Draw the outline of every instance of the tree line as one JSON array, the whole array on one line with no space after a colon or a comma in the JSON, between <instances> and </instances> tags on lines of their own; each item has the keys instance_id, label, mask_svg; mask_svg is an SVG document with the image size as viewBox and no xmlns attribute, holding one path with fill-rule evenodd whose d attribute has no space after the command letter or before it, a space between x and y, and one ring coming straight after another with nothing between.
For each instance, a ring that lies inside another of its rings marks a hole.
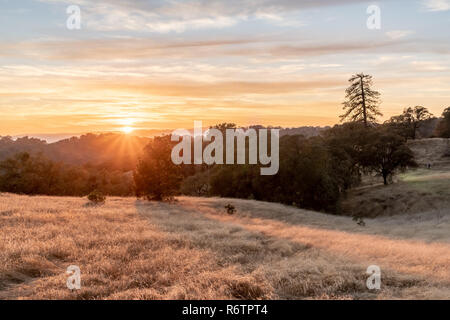
<instances>
[{"instance_id":1,"label":"tree line","mask_svg":"<svg viewBox=\"0 0 450 320\"><path fill-rule=\"evenodd\" d=\"M169 137L160 137L147 146L134 174L137 195L159 200L181 193L199 196L214 196L243 198L279 202L306 208L331 212L339 212L339 198L350 188L359 184L364 174L375 174L381 177L385 185L391 183L396 173L417 166L412 153L406 143L408 139L415 139L418 131L432 116L426 108L419 106L412 108L406 108L402 114L394 117L382 124L377 122L377 118L382 115L379 108L380 100L380 93L374 90L371 75L357 74L350 78L345 100L343 104L344 114L340 117L344 123L324 131L321 135L307 138L301 135L283 136L280 140L280 170L275 176L260 176L259 165L199 165L189 169L189 173L172 164L170 158L171 143ZM447 108L438 127L438 134L445 136L449 108ZM231 123L224 123L214 127L220 130L237 127Z\"/></svg>"},{"instance_id":2,"label":"tree line","mask_svg":"<svg viewBox=\"0 0 450 320\"><path fill-rule=\"evenodd\" d=\"M140 161L134 174L137 195L156 200L166 199L178 194L198 196L210 196L231 197L278 202L309 209L331 212L339 212L339 199L348 189L359 184L363 174L376 174L382 177L385 184L391 183L394 173L416 166L412 153L401 136L394 133L386 126L367 127L361 122L350 122L327 130L323 135L307 138L297 135L280 137L280 168L278 174L271 176L260 175L260 165L196 165L189 168L174 165L170 158L171 142L169 136L156 139L145 149L144 156ZM217 127L231 127L229 123Z\"/></svg>"},{"instance_id":3,"label":"tree line","mask_svg":"<svg viewBox=\"0 0 450 320\"><path fill-rule=\"evenodd\" d=\"M76 164L52 160L43 152L16 153L0 162L0 192L70 196L84 196L95 190L106 195L127 196L134 195L152 200L164 200L180 194L200 196L212 196L233 197L278 202L309 209L339 213L339 199L348 189L358 185L365 174L375 174L380 176L385 184L389 184L397 172L416 166L412 153L406 143L408 139L415 139L419 130L427 125L432 116L425 107L406 108L402 114L393 117L384 123L378 123L377 119L381 114L379 107L380 94L373 89L372 77L363 73L351 77L343 107L342 124L324 130L317 136L307 137L297 134L280 137L279 173L273 176L260 176L260 165L175 165L171 159L171 151L174 145L169 136L161 136L139 141L137 149L143 149L139 157L134 151L132 162L125 160L130 157L131 149L121 155L121 160L127 164L122 167L116 162L107 166L105 160L94 164ZM450 137L450 108L446 108L435 130L436 136ZM100 150L90 136L82 139L90 142L91 148L86 148L90 157ZM237 127L232 122L215 125L215 129L224 130Z\"/></svg>"},{"instance_id":4,"label":"tree line","mask_svg":"<svg viewBox=\"0 0 450 320\"><path fill-rule=\"evenodd\" d=\"M7 159L0 162L0 191L20 194L37 195L78 196L85 196L91 192L97 190L105 194L116 196L129 196L133 194L134 186L134 182L131 174L116 170L110 170L103 167L86 164L81 166L52 161L47 158L41 153L32 155L26 152L22 152L15 155Z\"/></svg>"}]
</instances>

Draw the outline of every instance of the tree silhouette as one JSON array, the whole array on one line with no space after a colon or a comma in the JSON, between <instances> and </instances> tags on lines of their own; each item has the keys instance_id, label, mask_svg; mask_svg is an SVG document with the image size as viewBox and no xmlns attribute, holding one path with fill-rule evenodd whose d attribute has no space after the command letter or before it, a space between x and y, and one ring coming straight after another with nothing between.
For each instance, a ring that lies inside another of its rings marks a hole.
<instances>
[{"instance_id":1,"label":"tree silhouette","mask_svg":"<svg viewBox=\"0 0 450 320\"><path fill-rule=\"evenodd\" d=\"M417 167L412 151L408 147L402 137L394 133L387 131L381 127L382 128L372 130L361 149L360 157L360 161L363 167L372 172L375 172L383 177L384 184L387 185L390 178L394 175L396 171L403 171L410 167Z\"/></svg>"},{"instance_id":2,"label":"tree silhouette","mask_svg":"<svg viewBox=\"0 0 450 320\"><path fill-rule=\"evenodd\" d=\"M212 126L210 126L210 129L217 129L221 131L224 136L225 134L227 129L236 129L237 127L238 126L234 123L229 123L225 122Z\"/></svg>"},{"instance_id":3,"label":"tree silhouette","mask_svg":"<svg viewBox=\"0 0 450 320\"><path fill-rule=\"evenodd\" d=\"M170 136L155 137L145 148L144 153L137 166L134 172L135 187L136 195L145 197L149 200L154 200L159 201L167 199L171 197L177 192L182 176L181 167L174 164L171 158L171 151L174 144L170 141Z\"/></svg>"},{"instance_id":4,"label":"tree silhouette","mask_svg":"<svg viewBox=\"0 0 450 320\"><path fill-rule=\"evenodd\" d=\"M440 121L436 129L436 132L439 137L448 138L450 138L450 106L443 111L442 117L443 117Z\"/></svg>"},{"instance_id":5,"label":"tree silhouette","mask_svg":"<svg viewBox=\"0 0 450 320\"><path fill-rule=\"evenodd\" d=\"M421 106L417 106L413 108L405 108L401 115L393 116L389 120L385 122L392 130L406 139L416 139L417 131L422 125L426 121L432 118L433 115L429 112L427 108Z\"/></svg>"},{"instance_id":6,"label":"tree silhouette","mask_svg":"<svg viewBox=\"0 0 450 320\"><path fill-rule=\"evenodd\" d=\"M394 133L402 137L405 141L406 142L411 135L411 131L410 124L407 120L404 113L403 114L392 116L389 120L385 121L384 125L388 128L390 132Z\"/></svg>"},{"instance_id":7,"label":"tree silhouette","mask_svg":"<svg viewBox=\"0 0 450 320\"><path fill-rule=\"evenodd\" d=\"M340 116L342 121L349 119L353 122L362 121L367 128L369 122L375 122L377 116L382 116L378 106L380 93L371 89L372 85L372 76L361 73L352 76L349 80L351 84L346 90L346 100L343 104L343 108L346 112Z\"/></svg>"},{"instance_id":8,"label":"tree silhouette","mask_svg":"<svg viewBox=\"0 0 450 320\"><path fill-rule=\"evenodd\" d=\"M413 108L410 107L404 110L404 115L405 119L409 125L411 132L411 137L412 139L416 139L416 134L417 130L421 125L423 121L430 119L432 115L428 110L427 108L421 106L417 106Z\"/></svg>"}]
</instances>

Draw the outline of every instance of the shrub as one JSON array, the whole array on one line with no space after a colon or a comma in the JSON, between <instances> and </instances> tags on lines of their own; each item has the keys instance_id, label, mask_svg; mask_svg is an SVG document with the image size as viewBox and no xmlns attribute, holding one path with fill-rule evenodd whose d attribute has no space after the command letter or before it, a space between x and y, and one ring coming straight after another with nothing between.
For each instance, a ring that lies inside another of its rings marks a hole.
<instances>
[{"instance_id":1,"label":"shrub","mask_svg":"<svg viewBox=\"0 0 450 320\"><path fill-rule=\"evenodd\" d=\"M211 187L209 183L209 172L205 171L203 172L199 172L193 175L188 177L182 181L180 189L181 193L185 195L196 196L209 196Z\"/></svg>"},{"instance_id":2,"label":"shrub","mask_svg":"<svg viewBox=\"0 0 450 320\"><path fill-rule=\"evenodd\" d=\"M236 211L236 210L234 206L230 204L228 204L225 206L225 210L226 209L228 214L232 215L237 212Z\"/></svg>"},{"instance_id":3,"label":"shrub","mask_svg":"<svg viewBox=\"0 0 450 320\"><path fill-rule=\"evenodd\" d=\"M88 200L92 202L92 203L97 205L98 204L102 204L105 202L106 198L100 191L96 190L93 190L88 196Z\"/></svg>"},{"instance_id":4,"label":"shrub","mask_svg":"<svg viewBox=\"0 0 450 320\"><path fill-rule=\"evenodd\" d=\"M365 222L362 217L355 216L351 219L354 221L360 226L364 227L366 225Z\"/></svg>"}]
</instances>

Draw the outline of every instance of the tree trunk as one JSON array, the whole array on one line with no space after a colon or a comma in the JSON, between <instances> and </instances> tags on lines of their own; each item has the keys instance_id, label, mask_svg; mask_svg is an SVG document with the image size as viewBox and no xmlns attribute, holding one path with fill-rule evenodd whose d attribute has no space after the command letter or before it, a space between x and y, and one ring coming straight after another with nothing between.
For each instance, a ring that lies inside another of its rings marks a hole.
<instances>
[{"instance_id":1,"label":"tree trunk","mask_svg":"<svg viewBox=\"0 0 450 320\"><path fill-rule=\"evenodd\" d=\"M387 174L383 172L383 175L384 185L388 185L387 178Z\"/></svg>"},{"instance_id":2,"label":"tree trunk","mask_svg":"<svg viewBox=\"0 0 450 320\"><path fill-rule=\"evenodd\" d=\"M414 123L413 122L413 126L412 139L415 140L416 138L417 125Z\"/></svg>"},{"instance_id":3,"label":"tree trunk","mask_svg":"<svg viewBox=\"0 0 450 320\"><path fill-rule=\"evenodd\" d=\"M365 94L364 90L363 77L360 77L360 81L361 89L362 98L363 116L364 117L363 119L365 127L367 127L368 126L367 121L367 113L366 109Z\"/></svg>"}]
</instances>

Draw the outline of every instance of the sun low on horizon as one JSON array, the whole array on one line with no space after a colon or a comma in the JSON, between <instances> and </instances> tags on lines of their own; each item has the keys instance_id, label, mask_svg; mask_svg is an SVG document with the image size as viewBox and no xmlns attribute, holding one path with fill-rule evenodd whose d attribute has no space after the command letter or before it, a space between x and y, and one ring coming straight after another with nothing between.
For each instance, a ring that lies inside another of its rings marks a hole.
<instances>
[{"instance_id":1,"label":"sun low on horizon","mask_svg":"<svg viewBox=\"0 0 450 320\"><path fill-rule=\"evenodd\" d=\"M133 132L135 129L132 127L123 127L119 130L122 130L120 131L126 134L129 134Z\"/></svg>"},{"instance_id":2,"label":"sun low on horizon","mask_svg":"<svg viewBox=\"0 0 450 320\"><path fill-rule=\"evenodd\" d=\"M116 119L112 120L113 124L119 126L117 130L121 132L124 134L130 134L134 131L136 130L135 125L137 123L137 119L132 115L128 114L119 114Z\"/></svg>"}]
</instances>

